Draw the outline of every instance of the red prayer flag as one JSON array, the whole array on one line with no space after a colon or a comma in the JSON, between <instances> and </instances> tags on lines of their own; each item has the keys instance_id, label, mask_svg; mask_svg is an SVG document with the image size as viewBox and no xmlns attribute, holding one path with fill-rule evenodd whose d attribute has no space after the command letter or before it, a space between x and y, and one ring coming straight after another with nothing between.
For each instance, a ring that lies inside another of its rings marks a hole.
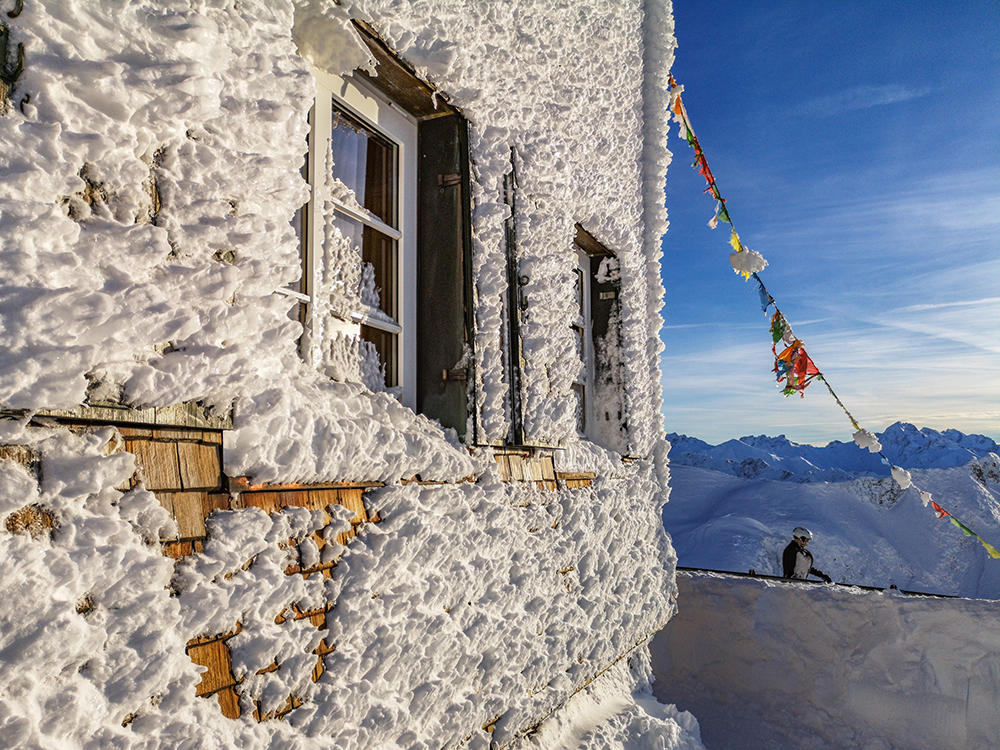
<instances>
[{"instance_id":1,"label":"red prayer flag","mask_svg":"<svg viewBox=\"0 0 1000 750\"><path fill-rule=\"evenodd\" d=\"M940 519L950 515L950 513L937 504L935 501L931 500L931 503L930 503L937 514L937 518Z\"/></svg>"}]
</instances>

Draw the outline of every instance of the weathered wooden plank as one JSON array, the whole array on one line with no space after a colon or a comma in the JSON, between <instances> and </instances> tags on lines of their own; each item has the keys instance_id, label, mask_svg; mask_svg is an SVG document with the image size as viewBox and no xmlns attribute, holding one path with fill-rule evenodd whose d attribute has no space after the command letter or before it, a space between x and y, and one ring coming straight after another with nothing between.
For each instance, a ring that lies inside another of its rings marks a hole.
<instances>
[{"instance_id":1,"label":"weathered wooden plank","mask_svg":"<svg viewBox=\"0 0 1000 750\"><path fill-rule=\"evenodd\" d=\"M204 538L206 534L204 519L204 504L207 498L207 493L190 492L173 493L172 501L174 517L178 525L180 539Z\"/></svg>"},{"instance_id":2,"label":"weathered wooden plank","mask_svg":"<svg viewBox=\"0 0 1000 750\"><path fill-rule=\"evenodd\" d=\"M153 438L159 440L186 441L199 441L203 440L204 431L200 430L180 428L176 427L156 427L151 430Z\"/></svg>"},{"instance_id":3,"label":"weathered wooden plank","mask_svg":"<svg viewBox=\"0 0 1000 750\"><path fill-rule=\"evenodd\" d=\"M126 438L144 438L148 439L152 438L152 429L143 427L134 427L118 425L115 427L121 435Z\"/></svg>"},{"instance_id":4,"label":"weathered wooden plank","mask_svg":"<svg viewBox=\"0 0 1000 750\"><path fill-rule=\"evenodd\" d=\"M196 687L196 695L205 696L236 683L231 671L231 656L226 640L217 640L206 643L187 646L187 653L194 663L206 667L207 671L203 673L201 681Z\"/></svg>"},{"instance_id":5,"label":"weathered wooden plank","mask_svg":"<svg viewBox=\"0 0 1000 750\"><path fill-rule=\"evenodd\" d=\"M179 462L176 444L172 443L138 439L126 439L126 449L135 455L137 464L146 489L153 491L160 490L182 490Z\"/></svg>"},{"instance_id":6,"label":"weathered wooden plank","mask_svg":"<svg viewBox=\"0 0 1000 750\"><path fill-rule=\"evenodd\" d=\"M194 549L193 544L189 541L163 541L162 546L164 555L173 559L177 560L194 553Z\"/></svg>"},{"instance_id":7,"label":"weathered wooden plank","mask_svg":"<svg viewBox=\"0 0 1000 750\"><path fill-rule=\"evenodd\" d=\"M188 490L199 489L213 489L221 486L221 472L219 450L217 446L193 442L178 442L176 446L178 455L180 475L183 488Z\"/></svg>"},{"instance_id":8,"label":"weathered wooden plank","mask_svg":"<svg viewBox=\"0 0 1000 750\"><path fill-rule=\"evenodd\" d=\"M510 468L510 477L511 481L525 481L524 460L523 456L516 454L512 454L508 456Z\"/></svg>"},{"instance_id":9,"label":"weathered wooden plank","mask_svg":"<svg viewBox=\"0 0 1000 750\"><path fill-rule=\"evenodd\" d=\"M173 493L165 492L158 492L153 494L164 509L170 513L172 517L174 516L173 501Z\"/></svg>"},{"instance_id":10,"label":"weathered wooden plank","mask_svg":"<svg viewBox=\"0 0 1000 750\"><path fill-rule=\"evenodd\" d=\"M351 520L352 525L358 525L367 522L368 518L363 499L363 491L359 489L344 489L338 491L338 503L355 512L354 516Z\"/></svg>"},{"instance_id":11,"label":"weathered wooden plank","mask_svg":"<svg viewBox=\"0 0 1000 750\"><path fill-rule=\"evenodd\" d=\"M244 492L239 495L242 507L256 507L261 509L270 514L280 509L281 493L273 492Z\"/></svg>"},{"instance_id":12,"label":"weathered wooden plank","mask_svg":"<svg viewBox=\"0 0 1000 750\"><path fill-rule=\"evenodd\" d=\"M554 458L550 455L540 457L540 460L543 479L554 481L556 480L556 474L554 464Z\"/></svg>"},{"instance_id":13,"label":"weathered wooden plank","mask_svg":"<svg viewBox=\"0 0 1000 750\"><path fill-rule=\"evenodd\" d=\"M340 490L329 488L313 490L308 490L308 502L307 507L313 510L319 510L326 511L327 506L332 505L339 504L340 500ZM360 494L362 490L346 490L349 491L355 491Z\"/></svg>"},{"instance_id":14,"label":"weathered wooden plank","mask_svg":"<svg viewBox=\"0 0 1000 750\"><path fill-rule=\"evenodd\" d=\"M498 471L502 481L507 482L511 481L511 471L508 456L505 454L496 454L495 459L498 466Z\"/></svg>"},{"instance_id":15,"label":"weathered wooden plank","mask_svg":"<svg viewBox=\"0 0 1000 750\"><path fill-rule=\"evenodd\" d=\"M376 487L383 487L384 483L379 481L363 482L340 481L336 482L321 482L306 484L297 483L285 484L272 484L266 483L255 485L246 477L230 477L228 480L230 488L235 491L248 491L253 492L266 491L306 490L329 489L362 489Z\"/></svg>"},{"instance_id":16,"label":"weathered wooden plank","mask_svg":"<svg viewBox=\"0 0 1000 750\"><path fill-rule=\"evenodd\" d=\"M213 512L217 510L228 510L232 509L232 496L227 493L205 493L203 496L203 515L206 519Z\"/></svg>"},{"instance_id":17,"label":"weathered wooden plank","mask_svg":"<svg viewBox=\"0 0 1000 750\"><path fill-rule=\"evenodd\" d=\"M228 718L233 719L240 719L241 713L238 697L235 687L226 687L219 690L215 695L219 703L222 714Z\"/></svg>"},{"instance_id":18,"label":"weathered wooden plank","mask_svg":"<svg viewBox=\"0 0 1000 750\"><path fill-rule=\"evenodd\" d=\"M39 456L36 451L27 446L19 445L4 445L0 447L0 459L4 459L12 461L20 465L31 473L35 473Z\"/></svg>"}]
</instances>

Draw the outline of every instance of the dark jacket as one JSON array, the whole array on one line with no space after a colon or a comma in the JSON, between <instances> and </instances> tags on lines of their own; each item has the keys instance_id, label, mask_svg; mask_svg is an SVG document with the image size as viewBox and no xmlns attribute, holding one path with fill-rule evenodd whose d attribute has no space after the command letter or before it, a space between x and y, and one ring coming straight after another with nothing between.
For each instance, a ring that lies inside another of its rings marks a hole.
<instances>
[{"instance_id":1,"label":"dark jacket","mask_svg":"<svg viewBox=\"0 0 1000 750\"><path fill-rule=\"evenodd\" d=\"M793 539L784 550L782 558L784 577L805 580L810 574L829 582L830 578L824 573L813 566L813 556L810 551Z\"/></svg>"}]
</instances>

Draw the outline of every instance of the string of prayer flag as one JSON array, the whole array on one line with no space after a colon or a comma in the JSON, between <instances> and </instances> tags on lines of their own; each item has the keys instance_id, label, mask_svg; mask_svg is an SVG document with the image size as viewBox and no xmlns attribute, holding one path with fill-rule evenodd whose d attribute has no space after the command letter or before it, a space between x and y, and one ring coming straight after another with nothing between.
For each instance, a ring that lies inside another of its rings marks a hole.
<instances>
[{"instance_id":1,"label":"string of prayer flag","mask_svg":"<svg viewBox=\"0 0 1000 750\"><path fill-rule=\"evenodd\" d=\"M931 494L914 486L909 472L893 464L881 451L881 445L874 434L862 428L831 387L825 377L806 352L802 341L796 338L786 318L758 275L768 264L760 254L746 247L740 238L700 143L695 135L681 97L683 89L670 74L669 78L672 100L670 106L681 135L695 151L694 165L706 181L707 187L703 192L710 193L716 202L714 215L708 224L714 230L721 220L732 227L729 243L734 252L729 255L732 268L746 280L753 278L757 283L762 312L766 314L771 306L775 310L770 321L773 354L775 358L774 372L783 394L787 396L797 393L804 398L804 392L810 383L817 379L823 382L830 394L847 416L855 430L854 439L857 445L879 455L890 467L892 476L903 491L912 486L918 491L925 506L930 505L939 519L946 518L968 537L976 537L992 559L1000 559L1000 552L933 500ZM779 340L786 344L781 352L776 351Z\"/></svg>"}]
</instances>

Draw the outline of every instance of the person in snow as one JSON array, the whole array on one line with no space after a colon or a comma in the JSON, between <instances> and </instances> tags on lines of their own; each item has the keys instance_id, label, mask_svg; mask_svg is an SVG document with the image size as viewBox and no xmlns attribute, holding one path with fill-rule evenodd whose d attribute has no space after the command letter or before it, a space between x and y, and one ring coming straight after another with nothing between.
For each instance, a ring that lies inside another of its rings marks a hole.
<instances>
[{"instance_id":1,"label":"person in snow","mask_svg":"<svg viewBox=\"0 0 1000 750\"><path fill-rule=\"evenodd\" d=\"M793 532L793 539L784 550L782 558L783 566L783 574L785 578L805 580L811 575L815 576L827 583L832 583L832 578L813 566L813 555L808 551L807 546L812 537L812 532L802 527L796 527Z\"/></svg>"}]
</instances>

